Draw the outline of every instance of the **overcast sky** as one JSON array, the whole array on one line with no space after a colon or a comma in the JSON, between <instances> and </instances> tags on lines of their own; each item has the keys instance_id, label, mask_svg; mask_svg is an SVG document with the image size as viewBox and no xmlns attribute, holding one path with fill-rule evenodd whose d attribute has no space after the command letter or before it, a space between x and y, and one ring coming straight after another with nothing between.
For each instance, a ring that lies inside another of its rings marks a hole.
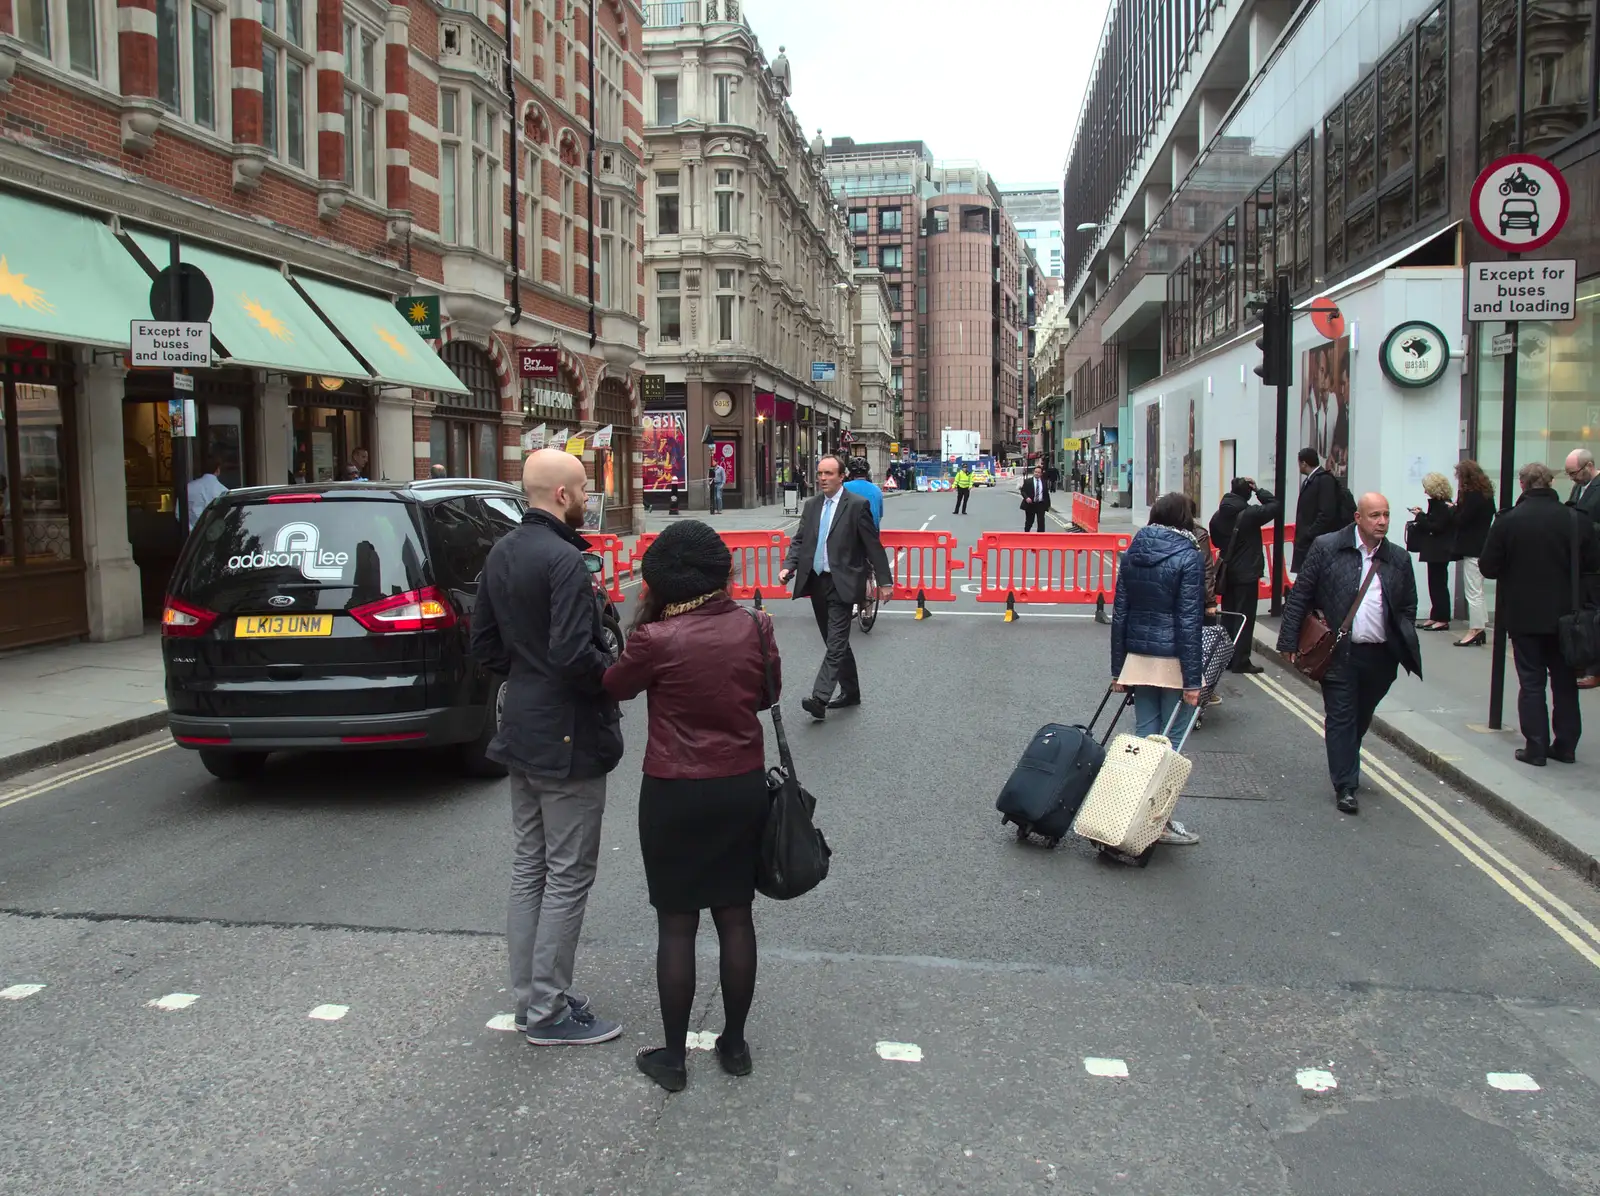
<instances>
[{"instance_id":1,"label":"overcast sky","mask_svg":"<svg viewBox=\"0 0 1600 1196\"><path fill-rule=\"evenodd\" d=\"M826 140L842 135L865 141L923 139L938 159L977 159L1003 188L1045 183L1058 188L1109 0L745 0L745 14L770 62L785 45L793 71L792 106L810 137L820 125Z\"/></svg>"}]
</instances>

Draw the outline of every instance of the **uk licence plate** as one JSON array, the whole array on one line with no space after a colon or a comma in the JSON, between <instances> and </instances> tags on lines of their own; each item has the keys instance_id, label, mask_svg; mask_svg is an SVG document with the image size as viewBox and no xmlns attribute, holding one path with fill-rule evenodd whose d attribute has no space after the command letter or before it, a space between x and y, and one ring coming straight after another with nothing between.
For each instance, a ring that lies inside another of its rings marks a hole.
<instances>
[{"instance_id":1,"label":"uk licence plate","mask_svg":"<svg viewBox=\"0 0 1600 1196\"><path fill-rule=\"evenodd\" d=\"M287 638L331 635L333 627L333 616L329 614L275 614L242 616L236 619L235 638Z\"/></svg>"}]
</instances>

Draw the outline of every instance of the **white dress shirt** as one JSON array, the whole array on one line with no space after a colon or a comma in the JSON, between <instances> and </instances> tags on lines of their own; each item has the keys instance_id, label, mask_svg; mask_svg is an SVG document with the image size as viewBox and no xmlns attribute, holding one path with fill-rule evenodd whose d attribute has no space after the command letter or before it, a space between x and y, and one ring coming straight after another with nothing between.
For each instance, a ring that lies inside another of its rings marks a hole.
<instances>
[{"instance_id":1,"label":"white dress shirt","mask_svg":"<svg viewBox=\"0 0 1600 1196\"><path fill-rule=\"evenodd\" d=\"M1356 643L1381 644L1386 642L1387 635L1383 612L1383 601L1381 575L1374 573L1372 581L1356 612L1351 627L1350 639ZM1357 529L1355 529L1356 545L1362 557L1360 579L1364 580L1368 571L1372 566L1377 549L1369 550Z\"/></svg>"},{"instance_id":2,"label":"white dress shirt","mask_svg":"<svg viewBox=\"0 0 1600 1196\"><path fill-rule=\"evenodd\" d=\"M187 491L189 530L194 528L206 507L216 498L228 492L226 486L212 473L208 472L188 483Z\"/></svg>"}]
</instances>

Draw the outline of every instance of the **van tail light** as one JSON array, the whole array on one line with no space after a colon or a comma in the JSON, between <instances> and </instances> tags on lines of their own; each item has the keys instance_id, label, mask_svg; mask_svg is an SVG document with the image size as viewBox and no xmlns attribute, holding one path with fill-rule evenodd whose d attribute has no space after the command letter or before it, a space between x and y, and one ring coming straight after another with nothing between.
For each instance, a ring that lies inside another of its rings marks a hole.
<instances>
[{"instance_id":1,"label":"van tail light","mask_svg":"<svg viewBox=\"0 0 1600 1196\"><path fill-rule=\"evenodd\" d=\"M202 636L212 629L219 618L218 614L169 596L165 600L162 618L162 636L169 638L193 638Z\"/></svg>"},{"instance_id":2,"label":"van tail light","mask_svg":"<svg viewBox=\"0 0 1600 1196\"><path fill-rule=\"evenodd\" d=\"M374 633L415 632L452 627L458 622L455 608L437 587L429 586L351 609L347 612L366 630Z\"/></svg>"}]
</instances>

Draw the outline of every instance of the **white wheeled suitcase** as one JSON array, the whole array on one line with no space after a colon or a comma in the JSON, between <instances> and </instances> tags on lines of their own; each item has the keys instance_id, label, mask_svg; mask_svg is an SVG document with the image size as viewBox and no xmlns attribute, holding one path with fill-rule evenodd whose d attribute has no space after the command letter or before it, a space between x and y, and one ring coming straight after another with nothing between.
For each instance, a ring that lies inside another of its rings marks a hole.
<instances>
[{"instance_id":1,"label":"white wheeled suitcase","mask_svg":"<svg viewBox=\"0 0 1600 1196\"><path fill-rule=\"evenodd\" d=\"M1074 821L1073 832L1095 843L1101 851L1123 862L1147 866L1150 852L1170 818L1191 771L1191 762L1179 753L1166 736L1141 737L1124 733L1115 737L1107 749L1104 762ZM1180 704L1180 712L1193 709Z\"/></svg>"}]
</instances>

